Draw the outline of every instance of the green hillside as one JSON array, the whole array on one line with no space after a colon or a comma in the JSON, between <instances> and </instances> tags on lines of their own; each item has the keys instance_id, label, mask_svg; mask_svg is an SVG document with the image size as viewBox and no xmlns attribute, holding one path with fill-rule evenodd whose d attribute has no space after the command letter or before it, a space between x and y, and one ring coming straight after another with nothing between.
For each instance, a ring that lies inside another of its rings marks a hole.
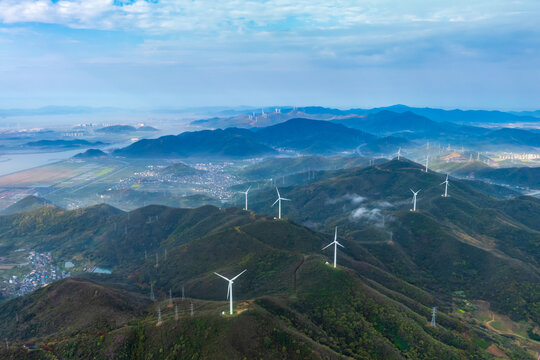
<instances>
[{"instance_id":1,"label":"green hillside","mask_svg":"<svg viewBox=\"0 0 540 360\"><path fill-rule=\"evenodd\" d=\"M0 337L9 339L12 346L0 348L1 359L91 359L95 358L136 359L210 358L223 359L264 358L323 359L494 359L487 347L496 347L512 359L532 359L514 340L490 331L474 320L456 314L454 293L465 294L466 298L490 301L493 310L537 325L539 317L538 231L523 212L537 213L538 202L525 197L504 202L451 178L450 198L441 197L441 175L422 172L420 166L411 162L395 160L374 166L329 172L325 179L303 186L281 189L283 195L294 200L283 207L289 221L232 208L223 209L207 206L190 210L151 205L127 213L106 205L71 211L48 207L0 217L0 250L7 255L20 248L51 252L58 261L73 261L79 271L86 267L98 266L112 269L112 275L90 276L94 280L70 279L60 281L25 296L0 303ZM248 269L234 284L236 315L225 317L227 284L213 272L229 276ZM339 250L337 270L326 264L333 252L320 249L331 241L333 226L339 225L339 240L346 247ZM253 205L263 212L275 196L272 190L254 192ZM409 187L424 189L419 198L419 212L410 212ZM431 306L439 307L438 327L430 327ZM174 307L168 307L169 290L180 312L176 321ZM37 349L27 352L20 345L35 341ZM156 327L158 303L164 323ZM152 287L157 302L149 301ZM310 222L311 229L298 224ZM526 204L528 210L516 211Z\"/></svg>"},{"instance_id":2,"label":"green hillside","mask_svg":"<svg viewBox=\"0 0 540 360\"><path fill-rule=\"evenodd\" d=\"M455 291L466 291L469 296L490 301L495 308L517 318L530 318L539 323L540 313L537 305L540 300L540 274L538 270L540 235L523 210L512 211L526 206L533 215L540 210L539 202L525 197L502 201L489 196L466 183L450 178L449 198L442 197L444 176L436 173L425 173L420 165L407 161L394 160L383 164L364 168L336 171L332 177L304 186L279 189L282 195L293 200L283 204L284 215L295 221L307 224L316 229L329 232L338 225L348 247L345 252L357 259L366 259L367 253L369 261L414 284L448 296ZM269 189L253 194L250 207L261 212L276 213L269 205L275 200L275 190ZM419 195L417 213L410 212L412 195L410 189L422 189Z\"/></svg>"}]
</instances>

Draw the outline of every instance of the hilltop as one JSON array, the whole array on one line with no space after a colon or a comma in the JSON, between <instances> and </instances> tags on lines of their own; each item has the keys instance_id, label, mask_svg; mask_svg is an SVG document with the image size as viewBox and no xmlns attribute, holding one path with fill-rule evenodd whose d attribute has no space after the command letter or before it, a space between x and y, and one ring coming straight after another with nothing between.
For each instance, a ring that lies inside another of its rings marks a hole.
<instances>
[{"instance_id":1,"label":"hilltop","mask_svg":"<svg viewBox=\"0 0 540 360\"><path fill-rule=\"evenodd\" d=\"M0 212L0 215L5 215L17 213L24 212L40 208L46 206L54 206L47 200L33 195L29 195L13 204L8 207Z\"/></svg>"},{"instance_id":2,"label":"hilltop","mask_svg":"<svg viewBox=\"0 0 540 360\"><path fill-rule=\"evenodd\" d=\"M104 152L98 149L89 149L82 153L80 153L75 155L74 158L83 159L103 158L108 157L107 153Z\"/></svg>"},{"instance_id":3,"label":"hilltop","mask_svg":"<svg viewBox=\"0 0 540 360\"><path fill-rule=\"evenodd\" d=\"M193 175L203 172L200 170L198 170L183 163L179 162L172 165L170 165L160 170L161 173L166 175L181 176Z\"/></svg>"},{"instance_id":4,"label":"hilltop","mask_svg":"<svg viewBox=\"0 0 540 360\"><path fill-rule=\"evenodd\" d=\"M25 297L16 298L11 301L0 303L0 336L4 338L29 340L35 338L71 336L81 333L92 333L107 329L123 326L128 322L136 319L144 314L146 307L150 304L150 300L135 293L130 292L118 286L111 286L86 279L68 278L59 281L37 290ZM19 322L13 320L14 314L18 315Z\"/></svg>"},{"instance_id":5,"label":"hilltop","mask_svg":"<svg viewBox=\"0 0 540 360\"><path fill-rule=\"evenodd\" d=\"M354 149L360 145L375 139L375 136L362 131L351 129L339 124L335 124L330 122L300 118L295 118L279 124L259 129L255 132L255 136L259 141L272 146L281 148L292 149L304 153L314 153L323 154Z\"/></svg>"},{"instance_id":6,"label":"hilltop","mask_svg":"<svg viewBox=\"0 0 540 360\"><path fill-rule=\"evenodd\" d=\"M332 122L339 123L351 128L360 129L378 135L389 135L404 132L415 132L434 134L444 132L445 128L443 124L434 121L409 111L401 113L385 110L378 112L365 115L361 117L353 117L344 119L332 120Z\"/></svg>"},{"instance_id":7,"label":"hilltop","mask_svg":"<svg viewBox=\"0 0 540 360\"><path fill-rule=\"evenodd\" d=\"M155 139L143 139L127 147L114 151L115 155L130 157L198 157L207 156L231 158L238 158L270 155L277 152L273 149L254 140L250 131L233 128L229 128L224 130L207 130L196 132L185 132L176 136L165 136Z\"/></svg>"}]
</instances>

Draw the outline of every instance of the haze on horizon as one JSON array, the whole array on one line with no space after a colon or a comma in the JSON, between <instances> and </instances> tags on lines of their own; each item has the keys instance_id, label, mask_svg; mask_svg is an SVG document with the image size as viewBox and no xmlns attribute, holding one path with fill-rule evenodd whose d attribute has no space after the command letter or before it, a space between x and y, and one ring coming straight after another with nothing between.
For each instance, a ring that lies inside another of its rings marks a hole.
<instances>
[{"instance_id":1,"label":"haze on horizon","mask_svg":"<svg viewBox=\"0 0 540 360\"><path fill-rule=\"evenodd\" d=\"M534 0L514 1L459 1L450 2L418 0L405 2L390 1L256 0L192 1L132 0L0 0L0 108L32 108L50 105L79 106L107 106L140 108L253 105L316 105L346 108L385 106L400 103L412 106L473 109L534 110L539 109L537 96L540 92L540 29L536 20L540 17L540 3Z\"/></svg>"}]
</instances>

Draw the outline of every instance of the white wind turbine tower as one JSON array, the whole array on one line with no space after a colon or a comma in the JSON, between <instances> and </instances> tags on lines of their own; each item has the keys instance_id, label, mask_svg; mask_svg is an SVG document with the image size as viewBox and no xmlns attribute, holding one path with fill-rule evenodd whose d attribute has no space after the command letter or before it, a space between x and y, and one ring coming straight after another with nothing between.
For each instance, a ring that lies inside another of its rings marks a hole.
<instances>
[{"instance_id":1,"label":"white wind turbine tower","mask_svg":"<svg viewBox=\"0 0 540 360\"><path fill-rule=\"evenodd\" d=\"M410 210L415 212L416 210L417 195L421 190L421 189L417 191L416 192L411 189L410 189L413 194L413 201L412 199L413 205L413 209Z\"/></svg>"},{"instance_id":2,"label":"white wind turbine tower","mask_svg":"<svg viewBox=\"0 0 540 360\"><path fill-rule=\"evenodd\" d=\"M429 155L426 156L425 170L426 174L428 172L429 160Z\"/></svg>"},{"instance_id":3,"label":"white wind turbine tower","mask_svg":"<svg viewBox=\"0 0 540 360\"><path fill-rule=\"evenodd\" d=\"M248 211L248 193L251 187L250 185L246 191L239 191L239 193L241 193L245 194L245 206L244 210Z\"/></svg>"},{"instance_id":4,"label":"white wind turbine tower","mask_svg":"<svg viewBox=\"0 0 540 360\"><path fill-rule=\"evenodd\" d=\"M279 191L277 187L276 188L276 192L277 190L278 199L272 204L272 208L277 202L278 204L278 219L281 219L281 211L282 207L281 203L282 199L284 201L291 201L290 199L284 198L281 197Z\"/></svg>"},{"instance_id":5,"label":"white wind turbine tower","mask_svg":"<svg viewBox=\"0 0 540 360\"><path fill-rule=\"evenodd\" d=\"M333 267L336 268L337 262L337 247L338 245L344 248L344 246L337 241L337 225L335 228L335 234L334 241L326 246L321 250L323 250L329 247L329 246L334 245L334 258Z\"/></svg>"},{"instance_id":6,"label":"white wind turbine tower","mask_svg":"<svg viewBox=\"0 0 540 360\"><path fill-rule=\"evenodd\" d=\"M398 150L397 155L397 160L400 160L401 152L401 146Z\"/></svg>"},{"instance_id":7,"label":"white wind turbine tower","mask_svg":"<svg viewBox=\"0 0 540 360\"><path fill-rule=\"evenodd\" d=\"M232 286L235 279L236 279L246 271L248 270L246 269L231 279L229 279L215 272L213 273L220 277L229 282L228 286L227 297L230 301L230 315L234 314L233 313L233 297Z\"/></svg>"},{"instance_id":8,"label":"white wind turbine tower","mask_svg":"<svg viewBox=\"0 0 540 360\"><path fill-rule=\"evenodd\" d=\"M449 182L448 178L448 174L447 173L445 181L440 184L441 185L445 184L445 190L443 195L441 196L445 197L448 197L448 191L447 193Z\"/></svg>"}]
</instances>

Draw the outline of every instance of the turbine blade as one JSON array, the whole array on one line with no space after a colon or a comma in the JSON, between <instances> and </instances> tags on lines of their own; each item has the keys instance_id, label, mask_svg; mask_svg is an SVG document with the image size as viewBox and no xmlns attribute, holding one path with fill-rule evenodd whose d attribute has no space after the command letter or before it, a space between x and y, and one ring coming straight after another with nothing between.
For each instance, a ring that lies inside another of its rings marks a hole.
<instances>
[{"instance_id":1,"label":"turbine blade","mask_svg":"<svg viewBox=\"0 0 540 360\"><path fill-rule=\"evenodd\" d=\"M334 241L337 241L337 225L335 228L335 234Z\"/></svg>"},{"instance_id":2,"label":"turbine blade","mask_svg":"<svg viewBox=\"0 0 540 360\"><path fill-rule=\"evenodd\" d=\"M410 191L414 194L415 193L411 188Z\"/></svg>"},{"instance_id":3,"label":"turbine blade","mask_svg":"<svg viewBox=\"0 0 540 360\"><path fill-rule=\"evenodd\" d=\"M244 270L240 273L231 279L231 281L234 281L236 279L245 272L248 270L246 269Z\"/></svg>"},{"instance_id":4,"label":"turbine blade","mask_svg":"<svg viewBox=\"0 0 540 360\"><path fill-rule=\"evenodd\" d=\"M291 199L283 198L280 199L286 201L291 201Z\"/></svg>"},{"instance_id":5,"label":"turbine blade","mask_svg":"<svg viewBox=\"0 0 540 360\"><path fill-rule=\"evenodd\" d=\"M246 195L248 193L251 188L251 187L250 185L246 191Z\"/></svg>"},{"instance_id":6,"label":"turbine blade","mask_svg":"<svg viewBox=\"0 0 540 360\"><path fill-rule=\"evenodd\" d=\"M277 199L271 206L272 207L281 199Z\"/></svg>"},{"instance_id":7,"label":"turbine blade","mask_svg":"<svg viewBox=\"0 0 540 360\"><path fill-rule=\"evenodd\" d=\"M213 273L220 277L226 280L226 281L230 281L231 280L221 275L216 272Z\"/></svg>"},{"instance_id":8,"label":"turbine blade","mask_svg":"<svg viewBox=\"0 0 540 360\"><path fill-rule=\"evenodd\" d=\"M227 293L227 299L229 299L230 295L231 287L231 283L229 283Z\"/></svg>"},{"instance_id":9,"label":"turbine blade","mask_svg":"<svg viewBox=\"0 0 540 360\"><path fill-rule=\"evenodd\" d=\"M280 198L280 194L278 189L276 186L277 195L278 193L278 198Z\"/></svg>"},{"instance_id":10,"label":"turbine blade","mask_svg":"<svg viewBox=\"0 0 540 360\"><path fill-rule=\"evenodd\" d=\"M343 247L341 248L346 248L344 246L337 241L336 242L337 245Z\"/></svg>"},{"instance_id":11,"label":"turbine blade","mask_svg":"<svg viewBox=\"0 0 540 360\"><path fill-rule=\"evenodd\" d=\"M334 244L334 242L331 243L322 248L322 250L323 250Z\"/></svg>"},{"instance_id":12,"label":"turbine blade","mask_svg":"<svg viewBox=\"0 0 540 360\"><path fill-rule=\"evenodd\" d=\"M441 185L442 185L446 183L446 181L445 181L440 184Z\"/></svg>"}]
</instances>

